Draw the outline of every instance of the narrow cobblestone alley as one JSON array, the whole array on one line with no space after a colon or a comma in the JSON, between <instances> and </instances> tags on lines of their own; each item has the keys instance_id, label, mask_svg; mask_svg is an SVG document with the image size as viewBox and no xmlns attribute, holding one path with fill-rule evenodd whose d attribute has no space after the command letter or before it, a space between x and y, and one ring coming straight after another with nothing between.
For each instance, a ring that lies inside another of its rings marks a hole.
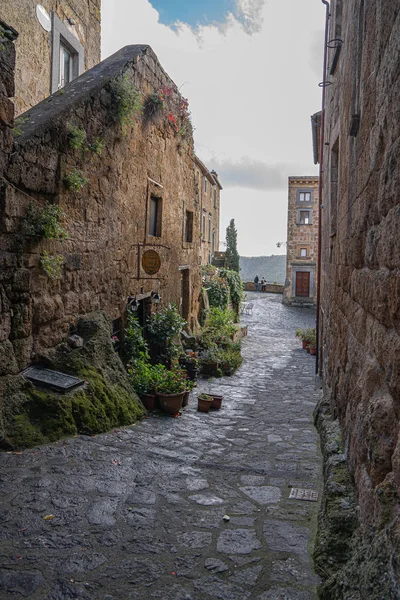
<instances>
[{"instance_id":1,"label":"narrow cobblestone alley","mask_svg":"<svg viewBox=\"0 0 400 600\"><path fill-rule=\"evenodd\" d=\"M303 351L295 337L295 328L314 326L314 311L283 307L280 296L252 293L253 313L242 320L249 325L249 334L243 345L244 364L233 377L200 382L196 392L211 390L225 394L222 409L209 415L196 412L195 393L180 419L155 414L136 426L93 437L82 436L20 453L1 453L1 542L0 599L29 598L33 600L143 600L147 598L165 600L217 599L226 600L303 600L316 598L317 579L312 570L309 551L317 520L318 503L289 499L290 487L320 490L321 464L317 434L312 425L312 413L318 394L314 390L314 358Z\"/></svg>"}]
</instances>

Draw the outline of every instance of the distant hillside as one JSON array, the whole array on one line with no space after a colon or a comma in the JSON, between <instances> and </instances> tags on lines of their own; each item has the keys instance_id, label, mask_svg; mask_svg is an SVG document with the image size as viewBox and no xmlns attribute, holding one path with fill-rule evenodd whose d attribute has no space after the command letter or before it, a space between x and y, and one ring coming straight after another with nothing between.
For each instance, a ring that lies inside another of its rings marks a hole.
<instances>
[{"instance_id":1,"label":"distant hillside","mask_svg":"<svg viewBox=\"0 0 400 600\"><path fill-rule=\"evenodd\" d=\"M286 274L286 255L273 255L271 256L249 257L240 257L241 278L245 281L252 281L257 273L260 279L263 277L270 283L276 282L284 285Z\"/></svg>"}]
</instances>

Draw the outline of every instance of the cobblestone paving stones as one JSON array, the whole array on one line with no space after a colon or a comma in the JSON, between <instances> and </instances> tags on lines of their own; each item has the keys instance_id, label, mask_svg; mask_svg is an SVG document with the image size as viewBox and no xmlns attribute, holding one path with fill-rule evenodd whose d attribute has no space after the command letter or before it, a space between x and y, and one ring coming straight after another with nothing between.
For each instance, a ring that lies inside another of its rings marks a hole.
<instances>
[{"instance_id":1,"label":"cobblestone paving stones","mask_svg":"<svg viewBox=\"0 0 400 600\"><path fill-rule=\"evenodd\" d=\"M179 419L154 413L140 424L92 437L81 436L20 453L0 454L0 546L1 550L0 599L28 598L32 600L204 600L307 600L316 598L315 589L318 581L312 570L309 551L316 524L318 504L288 499L291 486L318 490L321 483L321 464L317 435L312 425L312 412L318 396L314 389L314 358L304 352L294 336L295 328L314 326L314 311L283 307L280 296L252 293L253 314L243 318L250 331L243 345L244 364L234 376L199 382L197 393L211 391L225 395L221 411L206 414L196 412L196 393Z\"/></svg>"}]
</instances>

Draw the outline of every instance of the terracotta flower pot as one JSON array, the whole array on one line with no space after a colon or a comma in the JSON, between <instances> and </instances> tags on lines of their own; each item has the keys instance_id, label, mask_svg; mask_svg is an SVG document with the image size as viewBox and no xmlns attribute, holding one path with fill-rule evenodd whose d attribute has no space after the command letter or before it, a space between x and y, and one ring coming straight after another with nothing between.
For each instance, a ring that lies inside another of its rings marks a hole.
<instances>
[{"instance_id":1,"label":"terracotta flower pot","mask_svg":"<svg viewBox=\"0 0 400 600\"><path fill-rule=\"evenodd\" d=\"M161 410L169 414L175 414L179 412L182 407L182 403L184 394L184 392L180 393L174 394L165 394L159 393L157 394L159 401Z\"/></svg>"},{"instance_id":2,"label":"terracotta flower pot","mask_svg":"<svg viewBox=\"0 0 400 600\"><path fill-rule=\"evenodd\" d=\"M216 409L218 410L220 409L222 404L223 396L219 395L214 395L213 393L213 400L211 406L212 409Z\"/></svg>"},{"instance_id":3,"label":"terracotta flower pot","mask_svg":"<svg viewBox=\"0 0 400 600\"><path fill-rule=\"evenodd\" d=\"M190 392L188 391L187 390L184 394L182 403L182 407L186 407L188 404L189 400L189 396Z\"/></svg>"},{"instance_id":4,"label":"terracotta flower pot","mask_svg":"<svg viewBox=\"0 0 400 600\"><path fill-rule=\"evenodd\" d=\"M306 349L307 353L310 353L310 346L307 346Z\"/></svg>"},{"instance_id":5,"label":"terracotta flower pot","mask_svg":"<svg viewBox=\"0 0 400 600\"><path fill-rule=\"evenodd\" d=\"M309 346L309 353L312 355L316 355L316 346Z\"/></svg>"},{"instance_id":6,"label":"terracotta flower pot","mask_svg":"<svg viewBox=\"0 0 400 600\"><path fill-rule=\"evenodd\" d=\"M139 396L143 404L148 411L152 411L155 409L156 405L156 395L150 394L144 394Z\"/></svg>"},{"instance_id":7,"label":"terracotta flower pot","mask_svg":"<svg viewBox=\"0 0 400 600\"><path fill-rule=\"evenodd\" d=\"M302 347L303 349L307 349L308 345L309 341L308 343L308 340L302 340Z\"/></svg>"},{"instance_id":8,"label":"terracotta flower pot","mask_svg":"<svg viewBox=\"0 0 400 600\"><path fill-rule=\"evenodd\" d=\"M198 411L201 412L209 412L211 406L213 402L213 398L212 397L209 399L204 399L198 398Z\"/></svg>"}]
</instances>

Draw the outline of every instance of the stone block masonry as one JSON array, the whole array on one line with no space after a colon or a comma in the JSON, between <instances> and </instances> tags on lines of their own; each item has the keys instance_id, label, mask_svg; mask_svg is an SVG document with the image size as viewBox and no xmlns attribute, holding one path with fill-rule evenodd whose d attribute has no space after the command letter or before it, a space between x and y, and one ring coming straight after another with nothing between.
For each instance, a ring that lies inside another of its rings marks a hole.
<instances>
[{"instance_id":1,"label":"stone block masonry","mask_svg":"<svg viewBox=\"0 0 400 600\"><path fill-rule=\"evenodd\" d=\"M64 43L67 49L74 50L68 45L76 40L82 55L81 69L78 74L96 65L100 60L100 0L41 0L40 6L35 0L3 0L0 4L0 18L15 29L20 34L16 43L17 63L15 85L15 107L17 116L30 109L57 89L58 80L55 89L51 87L56 63L53 63L53 53L57 59L60 54L59 40L54 34L57 29L53 21L57 19L65 36ZM46 30L37 19L38 6L45 10L49 19L49 26ZM74 61L74 51L71 57Z\"/></svg>"},{"instance_id":2,"label":"stone block masonry","mask_svg":"<svg viewBox=\"0 0 400 600\"><path fill-rule=\"evenodd\" d=\"M149 46L128 46L85 73L64 88L29 111L14 144L14 150L7 166L3 191L0 242L2 262L0 292L2 301L0 331L0 376L14 376L31 362L46 357L68 334L80 315L103 309L111 320L124 319L128 295L150 296L152 290L159 291L162 303L173 302L179 305L184 281L184 317L195 328L201 282L198 261L200 239L195 235L192 242L184 242L184 215L190 210L199 223L199 208L194 192L193 142L190 133L184 138L175 131L168 119L167 111L161 110L151 118L137 109L132 122L126 119L136 89L142 104L148 95L166 85L171 91L171 110L178 105L180 97L176 87L160 66L154 53ZM51 205L62 210L61 225L68 233L68 239L45 239L27 234L28 214L31 206L42 209ZM152 275L146 274L138 260L138 248L142 255L147 246L158 251L161 261L160 271ZM152 203L157 203L156 231L150 230ZM46 271L43 267L46 252L51 259Z\"/></svg>"},{"instance_id":3,"label":"stone block masonry","mask_svg":"<svg viewBox=\"0 0 400 600\"><path fill-rule=\"evenodd\" d=\"M398 64L400 49L400 3L382 0L371 3L355 0L344 2L335 0L331 3L330 36L344 41L328 52L329 85L326 89L323 178L322 275L320 328L322 335L320 362L325 389L330 396L333 417L338 417L342 428L345 455L355 482L360 515L360 536L356 553L365 561L362 566L355 555L349 562L348 570L339 570L336 582L329 587L329 598L398 598L400 583L398 559L400 543L399 499L400 481L400 236L399 170L400 158L400 121L399 116L400 82Z\"/></svg>"},{"instance_id":4,"label":"stone block masonry","mask_svg":"<svg viewBox=\"0 0 400 600\"><path fill-rule=\"evenodd\" d=\"M318 203L319 205L318 186L319 177L313 176L303 176L297 177L293 176L288 178L288 224L286 270L286 276L283 300L284 304L301 306L314 305L317 297L318 228L319 218Z\"/></svg>"}]
</instances>

